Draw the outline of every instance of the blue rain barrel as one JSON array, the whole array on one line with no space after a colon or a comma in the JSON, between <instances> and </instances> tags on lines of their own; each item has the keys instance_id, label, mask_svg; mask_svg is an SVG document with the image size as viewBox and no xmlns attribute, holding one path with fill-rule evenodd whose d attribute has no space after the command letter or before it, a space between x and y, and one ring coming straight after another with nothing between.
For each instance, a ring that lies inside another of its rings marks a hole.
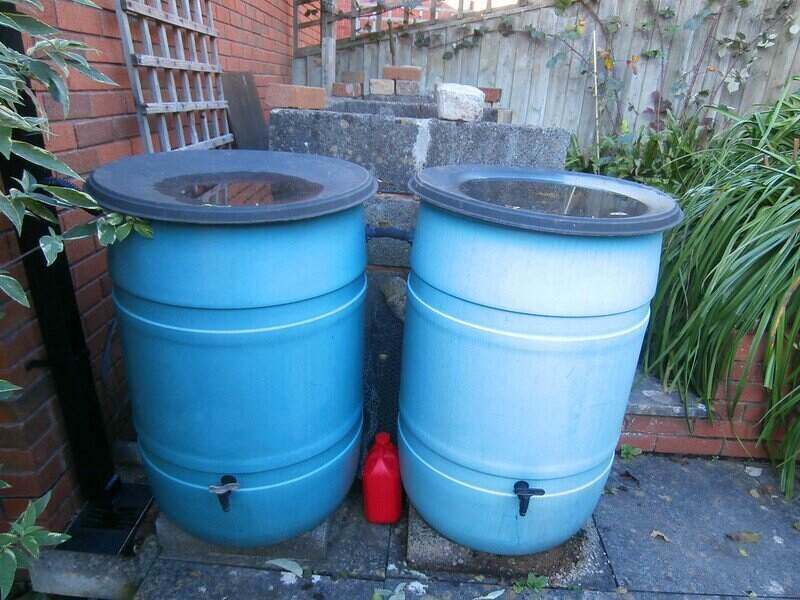
<instances>
[{"instance_id":1,"label":"blue rain barrel","mask_svg":"<svg viewBox=\"0 0 800 600\"><path fill-rule=\"evenodd\" d=\"M410 501L429 524L449 539L479 551L515 555L545 551L567 540L588 520L601 494L613 460L656 285L663 232L683 218L673 199L653 189L609 178L564 172L477 166L449 166L423 170L409 185L422 200L411 258L405 330L398 433L402 475Z\"/></svg>"},{"instance_id":2,"label":"blue rain barrel","mask_svg":"<svg viewBox=\"0 0 800 600\"><path fill-rule=\"evenodd\" d=\"M366 253L362 202L376 192L376 180L360 166L332 158L263 151L218 150L165 153L124 159L94 171L87 188L106 209L150 219L153 230L152 240L134 234L110 248L109 260L130 396L141 454L160 509L185 531L210 542L241 547L273 544L316 527L341 503L356 474L362 425L362 367Z\"/></svg>"}]
</instances>

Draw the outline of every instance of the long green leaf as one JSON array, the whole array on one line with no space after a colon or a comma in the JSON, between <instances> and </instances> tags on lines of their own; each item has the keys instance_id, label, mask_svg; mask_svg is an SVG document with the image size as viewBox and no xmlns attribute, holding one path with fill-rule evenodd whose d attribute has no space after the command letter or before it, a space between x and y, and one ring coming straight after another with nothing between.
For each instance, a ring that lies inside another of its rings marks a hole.
<instances>
[{"instance_id":1,"label":"long green leaf","mask_svg":"<svg viewBox=\"0 0 800 600\"><path fill-rule=\"evenodd\" d=\"M23 141L13 140L11 149L12 153L32 163L59 173L81 180L83 179L73 170L67 165L61 161L48 151Z\"/></svg>"}]
</instances>

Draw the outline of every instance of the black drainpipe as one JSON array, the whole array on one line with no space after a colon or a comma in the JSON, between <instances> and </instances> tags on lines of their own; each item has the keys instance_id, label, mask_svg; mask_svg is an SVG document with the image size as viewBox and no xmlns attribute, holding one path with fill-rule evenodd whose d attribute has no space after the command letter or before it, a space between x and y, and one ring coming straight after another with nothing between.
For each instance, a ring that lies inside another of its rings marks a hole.
<instances>
[{"instance_id":1,"label":"black drainpipe","mask_svg":"<svg viewBox=\"0 0 800 600\"><path fill-rule=\"evenodd\" d=\"M83 332L81 319L67 259L63 252L51 267L47 267L42 253L37 250L39 237L48 234L48 224L36 218L26 218L19 244L32 301L38 319L47 359L29 362L26 369L49 368L54 382L73 459L73 465L82 495L86 500L102 505L109 505L119 482L115 474L110 445L105 433L105 426L95 387L89 353ZM24 168L42 182L52 175L49 171L25 162L12 155L10 160L0 159L0 169L4 182L9 182L11 177L20 177ZM20 32L0 26L0 42L22 54L25 50ZM18 111L24 116L36 116L36 107L28 97L24 95L25 101ZM40 147L45 147L42 134L20 134L18 138ZM0 11L14 11L14 4L0 3Z\"/></svg>"}]
</instances>

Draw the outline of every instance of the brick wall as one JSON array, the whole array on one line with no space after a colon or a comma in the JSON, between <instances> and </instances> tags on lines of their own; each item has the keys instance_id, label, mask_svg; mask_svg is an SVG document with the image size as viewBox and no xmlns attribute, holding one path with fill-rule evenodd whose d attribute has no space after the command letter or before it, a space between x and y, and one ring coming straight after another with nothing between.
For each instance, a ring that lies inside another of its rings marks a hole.
<instances>
[{"instance_id":1,"label":"brick wall","mask_svg":"<svg viewBox=\"0 0 800 600\"><path fill-rule=\"evenodd\" d=\"M14 486L0 492L0 522L16 517L31 498L53 489L53 499L45 523L55 528L63 527L79 505L58 403L46 369L25 369L30 360L45 357L35 313L2 298L0 303L7 314L0 322L0 376L26 388L14 402L0 404L0 476ZM102 86L74 73L70 78L71 110L65 117L59 105L43 94L44 104L51 120L52 134L46 144L79 173L86 174L101 164L142 151L112 0L98 0L101 11L62 0L44 0L44 20L59 27L67 36L99 49L100 53L90 57L94 65L116 81L119 87ZM212 0L219 38L218 49L224 70L252 72L263 101L268 81L289 82L291 70L291 5L289 0ZM111 354L111 368L107 371L104 386L101 381L101 360L113 313L110 279L106 271L106 253L94 240L81 240L67 245L67 253L108 433L116 437L126 426L128 413L120 348L115 338ZM9 222L0 216L0 265L5 265L20 255L15 236ZM61 213L62 227L67 228L90 219L82 210ZM21 262L5 267L27 287Z\"/></svg>"},{"instance_id":2,"label":"brick wall","mask_svg":"<svg viewBox=\"0 0 800 600\"><path fill-rule=\"evenodd\" d=\"M759 348L756 359L749 372L745 372L747 354L752 342L752 336L746 336L737 351L733 368L727 383L718 389L712 407L714 415L713 423L706 418L691 420L692 430L684 417L628 415L625 419L620 444L627 444L649 451L697 455L713 455L742 458L768 458L764 446L755 444L761 429L760 422L767 409L767 390L763 387L762 370L763 348ZM729 414L729 399L734 398L737 385L743 379L745 383L742 394L733 414Z\"/></svg>"}]
</instances>

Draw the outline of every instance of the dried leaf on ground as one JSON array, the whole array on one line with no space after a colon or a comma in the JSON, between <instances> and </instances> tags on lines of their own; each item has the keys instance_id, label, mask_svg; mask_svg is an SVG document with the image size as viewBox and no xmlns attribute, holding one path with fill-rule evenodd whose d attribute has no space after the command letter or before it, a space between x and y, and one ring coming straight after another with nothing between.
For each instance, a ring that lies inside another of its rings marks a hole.
<instances>
[{"instance_id":1,"label":"dried leaf on ground","mask_svg":"<svg viewBox=\"0 0 800 600\"><path fill-rule=\"evenodd\" d=\"M303 569L301 565L294 560L278 558L269 560L265 563L268 564L273 565L291 573L300 578L303 578Z\"/></svg>"},{"instance_id":2,"label":"dried leaf on ground","mask_svg":"<svg viewBox=\"0 0 800 600\"><path fill-rule=\"evenodd\" d=\"M671 543L671 539L662 532L654 529L650 533L650 537L654 539L659 539L665 542L670 543Z\"/></svg>"},{"instance_id":3,"label":"dried leaf on ground","mask_svg":"<svg viewBox=\"0 0 800 600\"><path fill-rule=\"evenodd\" d=\"M726 536L733 541L740 543L756 543L760 542L761 538L761 534L755 532L745 531L739 531L735 532L727 533Z\"/></svg>"}]
</instances>

